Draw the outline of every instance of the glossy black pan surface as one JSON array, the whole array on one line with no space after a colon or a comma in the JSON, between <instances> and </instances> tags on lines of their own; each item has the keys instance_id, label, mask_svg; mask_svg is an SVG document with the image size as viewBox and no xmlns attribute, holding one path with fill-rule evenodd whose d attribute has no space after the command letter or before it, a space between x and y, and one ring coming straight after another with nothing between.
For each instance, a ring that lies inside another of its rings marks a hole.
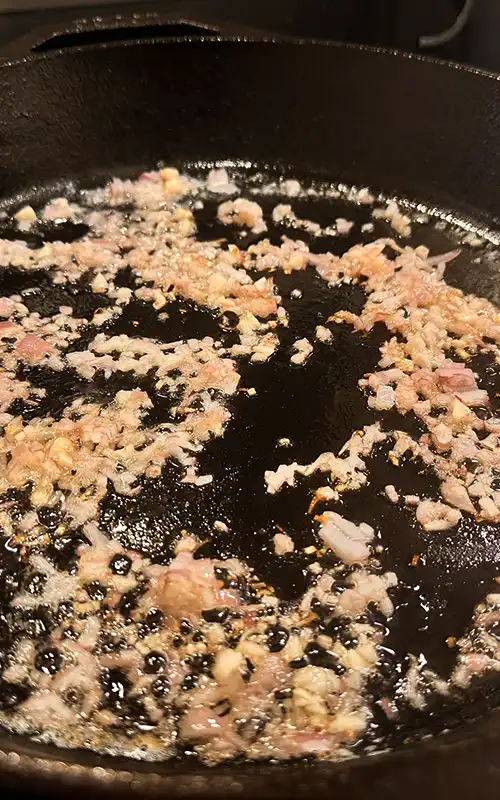
<instances>
[{"instance_id":1,"label":"glossy black pan surface","mask_svg":"<svg viewBox=\"0 0 500 800\"><path fill-rule=\"evenodd\" d=\"M223 158L305 175L364 184L454 210L494 228L500 217L500 202L497 192L500 174L500 88L495 77L395 54L344 46L194 41L103 47L32 59L0 69L0 90L4 106L0 122L0 197L28 194L54 182L89 181L158 163L214 162ZM327 794L342 786L344 795L362 797L377 791L391 798L411 784L412 790L437 792L442 774L447 773L447 786L462 791L466 779L470 784L495 766L491 751L500 735L495 714L453 735L402 752L341 765L302 765L252 768L235 764L211 771L180 763L166 766L119 765L135 772L137 787L176 794L266 794L270 796L304 796L312 788ZM50 778L59 773L80 783L95 779L100 788L110 783L122 791L129 778L114 771L115 763L87 755L44 750L7 737L1 747L14 753L0 757L7 774L21 780L39 771L42 765L31 755L67 760L71 767L50 763L41 770ZM468 537L469 551L476 555L476 572L470 572L467 552L448 554L445 545L433 556L434 568L427 575L429 591L442 580L451 563L456 579L469 578L458 612L465 619L485 591L481 582L491 575L499 556L493 536L477 557L480 541ZM457 267L456 281L469 290L498 299L495 265L476 271L466 259ZM307 396L299 387L286 386L293 400L290 423L300 422ZM297 572L281 578L284 597L297 591ZM344 403L354 396L357 371L348 371L354 385L345 387ZM312 430L303 442L304 457L311 458ZM370 361L369 347L348 357ZM318 413L324 415L328 399L317 397ZM339 376L333 374L326 390L338 389ZM257 568L266 569L266 555L256 556ZM99 763L110 772L94 772L86 766ZM402 566L408 558L404 546L396 556ZM482 783L486 798L494 782ZM257 417L252 424L260 424L265 442L266 427ZM456 591L449 604L458 610ZM297 319L297 325L312 325L312 321ZM216 464L219 455L215 447L211 456ZM493 704L489 697L479 711ZM382 512L376 508L371 511L378 519Z\"/></svg>"}]
</instances>

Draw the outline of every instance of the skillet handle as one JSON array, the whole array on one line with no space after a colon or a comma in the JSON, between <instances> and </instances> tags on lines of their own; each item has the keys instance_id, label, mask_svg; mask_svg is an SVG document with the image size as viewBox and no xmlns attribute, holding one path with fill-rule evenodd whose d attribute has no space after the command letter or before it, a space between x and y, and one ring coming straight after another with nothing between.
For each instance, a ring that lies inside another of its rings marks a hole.
<instances>
[{"instance_id":1,"label":"skillet handle","mask_svg":"<svg viewBox=\"0 0 500 800\"><path fill-rule=\"evenodd\" d=\"M35 28L28 33L3 46L0 55L0 61L16 61L41 53L57 50L68 50L75 47L98 45L103 43L160 38L174 39L207 36L242 37L262 37L262 32L234 23L194 20L184 14L170 13L165 15L155 12L142 12L131 14L119 14L103 17L98 16L69 21L65 19Z\"/></svg>"}]
</instances>

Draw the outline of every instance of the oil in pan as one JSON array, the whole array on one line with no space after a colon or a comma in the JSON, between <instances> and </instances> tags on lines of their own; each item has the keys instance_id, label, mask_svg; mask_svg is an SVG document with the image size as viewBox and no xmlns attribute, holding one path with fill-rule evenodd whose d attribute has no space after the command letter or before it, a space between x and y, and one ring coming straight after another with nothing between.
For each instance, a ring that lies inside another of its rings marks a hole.
<instances>
[{"instance_id":1,"label":"oil in pan","mask_svg":"<svg viewBox=\"0 0 500 800\"><path fill-rule=\"evenodd\" d=\"M38 206L18 209L2 218L1 324L2 523L1 719L8 728L60 744L156 760L190 753L209 763L234 758L342 758L391 746L463 723L497 703L499 595L495 594L498 558L498 322L494 305L461 292L474 292L495 302L495 235L447 215L373 195L369 190L311 184L292 177L220 167L209 172L192 165L185 174L166 168Z\"/></svg>"}]
</instances>

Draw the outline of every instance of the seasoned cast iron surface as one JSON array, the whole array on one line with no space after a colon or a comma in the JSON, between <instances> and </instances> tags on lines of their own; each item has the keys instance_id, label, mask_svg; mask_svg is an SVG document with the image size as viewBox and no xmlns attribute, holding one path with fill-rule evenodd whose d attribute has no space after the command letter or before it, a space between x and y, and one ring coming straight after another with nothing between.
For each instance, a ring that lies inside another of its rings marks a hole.
<instances>
[{"instance_id":1,"label":"seasoned cast iron surface","mask_svg":"<svg viewBox=\"0 0 500 800\"><path fill-rule=\"evenodd\" d=\"M0 70L0 196L4 198L60 178L101 171L110 177L124 164L152 165L159 159L175 161L230 158L270 164L291 164L307 173L374 185L474 214L484 222L500 219L500 124L498 81L474 71L388 53L342 46L209 42L164 43L83 51L40 58ZM15 751L1 760L2 784L15 780L33 797L34 786L48 784L48 795L75 793L75 781L80 783L80 794L113 789L120 800L134 784L140 795L226 797L331 797L337 790L347 800L454 797L494 799L498 794L498 715L488 715L480 725L462 727L459 737L439 737L414 749L409 746L390 756L346 762L342 765L230 767L211 771L167 765L174 777L155 782L158 765L132 765L130 761L104 762L108 769L128 770L128 777L91 770L97 760L92 754L57 751L2 734L0 748ZM431 572L437 572L441 587L449 581L455 606L444 608L445 618L460 628L468 619L474 602L488 589L498 555L493 536L468 530L468 550L451 536L437 539L443 569L429 558L418 575L405 566L413 552L408 525L400 532L387 526L383 536L392 541L402 577L419 583L435 599ZM447 279L499 302L497 267L483 265L480 270L465 257L448 269ZM482 698L467 708L480 715L492 701ZM36 759L37 755L71 762L63 768ZM312 392L297 378L297 386L310 404ZM430 244L435 238L431 230L417 233ZM435 637L438 651L446 657L441 635ZM434 599L433 622L439 622L439 608ZM303 376L315 369L315 360L311 360ZM444 248L438 236L435 252ZM221 126L221 113L231 122ZM351 499L362 504L360 493ZM475 566L467 572L468 558ZM87 772L75 764L88 764ZM394 515L392 505L384 513Z\"/></svg>"},{"instance_id":2,"label":"seasoned cast iron surface","mask_svg":"<svg viewBox=\"0 0 500 800\"><path fill-rule=\"evenodd\" d=\"M100 526L124 545L165 564L172 558L172 540L186 527L204 541L197 554L220 557L236 556L248 562L263 580L274 586L283 604L301 596L308 584L307 563L316 559L302 551L315 540L307 510L314 480L302 480L294 490L286 488L274 496L265 492L263 472L294 460L306 464L326 450L337 451L354 430L381 418L388 429L418 430L414 417L371 411L357 383L362 374L374 370L387 329L377 325L370 336L355 335L347 325L337 326L334 347L317 343L312 356L302 368L293 368L289 362L292 342L304 336L314 341L314 328L337 310L360 311L365 298L361 286L328 287L312 269L287 276L278 270L274 277L290 318L289 328L280 330L281 349L267 364L240 364L242 387L256 387L256 397L240 393L229 402L233 415L223 438L210 441L199 458L200 474L213 474L215 480L201 491L180 482L180 468L168 462L159 479L145 479L139 497L121 497L111 487L101 507ZM368 461L369 484L360 491L344 493L339 510L348 518L364 520L380 532L383 569L396 571L400 582L395 594L397 609L386 646L383 674L371 687L374 699L388 691L407 670L407 652L415 653L446 679L456 658L445 639L462 635L470 622L474 606L494 587L493 579L499 572L500 544L496 527L463 517L458 527L448 532L424 533L407 509L388 503L381 490L393 482L401 492L438 499L438 483L411 459L397 469L385 458L389 445L383 444ZM374 720L357 749L398 745L412 737L454 726L500 704L500 682L490 679L489 684L473 685L468 695L453 701L433 700L425 713L403 708L399 724L390 723L376 706ZM135 300L106 328L108 334L140 334L168 342L187 337L222 336L216 314L179 301L169 305L169 318L161 323L149 304ZM5 269L0 274L0 294L21 293L28 308L47 316L62 304L73 306L75 316L86 318L107 301L92 293L85 283L64 287L53 285L48 275ZM375 222L375 233L360 234L360 225L370 220L370 211L336 199L294 201L296 214L325 223L340 215L357 222L349 236L307 241L312 249L341 253L357 242L391 234L385 222ZM1 612L0 619L0 647L24 630L46 638L54 624L50 614L11 613L7 603L23 579L15 555L2 545L0 567ZM56 416L82 392L89 393L88 383L70 370L58 375L41 367L23 367L19 376L48 391L36 409L16 400L15 411L26 419L45 413ZM482 294L497 300L496 265L491 259L480 265L471 262L478 255L469 249L447 268L447 281L469 291L478 285ZM97 375L90 391L97 398L112 397L118 389L145 388L155 402L149 418L156 423L168 420L172 398L155 393L149 380L115 374L109 381ZM215 222L216 203L208 203L196 214L201 239L238 237L238 233ZM431 224L414 226L412 245L425 244L435 252L448 250L451 238ZM35 245L58 238L70 241L84 234L83 226L40 227L27 237ZM82 534L75 530L57 541L50 553L60 568L69 568ZM291 560L276 559L272 538L278 525L292 535L297 547ZM480 389L498 385L499 367L481 355L470 364L479 374ZM0 707L12 707L24 699L0 684ZM131 274L125 271L118 276L117 285L134 286ZM214 532L214 520L227 522L231 535ZM19 238L19 233L3 223L0 236ZM259 199L268 214L276 201L264 197ZM278 244L284 228L273 228L270 239ZM11 497L22 509L27 497L19 492ZM47 525L57 527L57 513L48 512ZM90 342L96 332L89 324L82 337ZM291 448L277 446L281 437L292 439ZM231 344L232 331L223 332L224 344ZM414 554L421 555L417 567L410 566ZM297 288L303 292L299 300L290 295Z\"/></svg>"}]
</instances>

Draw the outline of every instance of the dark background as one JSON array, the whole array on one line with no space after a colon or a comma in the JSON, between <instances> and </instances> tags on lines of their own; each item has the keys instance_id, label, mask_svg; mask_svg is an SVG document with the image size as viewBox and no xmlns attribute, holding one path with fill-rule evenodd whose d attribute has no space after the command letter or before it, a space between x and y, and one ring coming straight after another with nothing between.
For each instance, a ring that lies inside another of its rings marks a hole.
<instances>
[{"instance_id":1,"label":"dark background","mask_svg":"<svg viewBox=\"0 0 500 800\"><path fill-rule=\"evenodd\" d=\"M226 23L236 34L240 26L278 34L338 39L397 47L408 50L417 50L419 36L440 33L451 25L463 7L465 0L250 0L136 0L109 0L105 3L94 0L0 0L0 55L7 44L18 38L34 36L42 27L41 38L46 37L51 26L57 31L69 26L75 19L90 18L96 15L108 20L121 11L126 16L135 13L157 12L164 17L178 14L209 23ZM432 49L430 53L500 71L500 2L496 0L476 0L465 30L446 45Z\"/></svg>"}]
</instances>

